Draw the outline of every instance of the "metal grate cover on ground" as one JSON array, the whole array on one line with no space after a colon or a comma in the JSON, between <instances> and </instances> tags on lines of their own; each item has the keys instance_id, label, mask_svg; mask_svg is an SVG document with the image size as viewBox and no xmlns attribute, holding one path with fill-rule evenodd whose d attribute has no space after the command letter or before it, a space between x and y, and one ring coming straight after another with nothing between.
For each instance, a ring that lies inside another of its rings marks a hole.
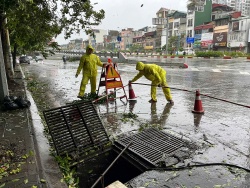
<instances>
[{"instance_id":1,"label":"metal grate cover on ground","mask_svg":"<svg viewBox=\"0 0 250 188\"><path fill-rule=\"evenodd\" d=\"M117 142L125 147L132 141L133 144L127 149L129 150L145 160L155 166L157 166L157 163L177 152L179 149L186 146L186 142L183 140L177 137L167 133L158 130L153 128L149 128L151 129L147 129L140 133L131 136L116 140L116 144Z\"/></svg>"},{"instance_id":2,"label":"metal grate cover on ground","mask_svg":"<svg viewBox=\"0 0 250 188\"><path fill-rule=\"evenodd\" d=\"M88 150L98 147L95 146L101 146L110 141L107 134L98 114L91 101L83 101L80 102L44 111L43 113L51 136L57 153L59 155L63 155L67 153L77 152L80 155Z\"/></svg>"}]
</instances>

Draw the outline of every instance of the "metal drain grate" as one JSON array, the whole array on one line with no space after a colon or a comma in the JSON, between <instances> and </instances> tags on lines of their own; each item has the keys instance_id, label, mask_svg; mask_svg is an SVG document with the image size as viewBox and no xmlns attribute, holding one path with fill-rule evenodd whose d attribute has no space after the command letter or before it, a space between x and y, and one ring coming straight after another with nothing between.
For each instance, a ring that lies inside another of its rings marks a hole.
<instances>
[{"instance_id":1,"label":"metal drain grate","mask_svg":"<svg viewBox=\"0 0 250 188\"><path fill-rule=\"evenodd\" d=\"M48 110L43 112L45 119L49 129L50 134L52 137L53 142L58 155L63 155L67 153L76 152L80 155L94 148L96 150L97 146L102 146L109 142L109 138L95 109L91 101L82 101L84 102L74 103L74 104Z\"/></svg>"},{"instance_id":2,"label":"metal drain grate","mask_svg":"<svg viewBox=\"0 0 250 188\"><path fill-rule=\"evenodd\" d=\"M147 129L140 133L127 137L120 139L117 140L116 143L120 144L126 147L126 145L132 141L134 143L127 149L129 150L145 160L155 166L157 166L157 163L170 156L177 152L178 150L186 145L186 142L179 138L170 134L163 132L153 128L149 128L151 129Z\"/></svg>"}]
</instances>

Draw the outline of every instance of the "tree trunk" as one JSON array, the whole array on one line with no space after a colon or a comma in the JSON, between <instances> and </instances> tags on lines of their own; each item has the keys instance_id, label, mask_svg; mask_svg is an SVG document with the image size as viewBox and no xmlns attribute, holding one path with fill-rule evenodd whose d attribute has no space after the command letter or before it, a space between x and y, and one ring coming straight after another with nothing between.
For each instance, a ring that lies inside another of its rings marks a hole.
<instances>
[{"instance_id":1,"label":"tree trunk","mask_svg":"<svg viewBox=\"0 0 250 188\"><path fill-rule=\"evenodd\" d=\"M9 95L7 80L6 76L5 65L4 60L2 47L1 34L1 29L0 31L0 102L2 102L5 96Z\"/></svg>"},{"instance_id":2,"label":"tree trunk","mask_svg":"<svg viewBox=\"0 0 250 188\"><path fill-rule=\"evenodd\" d=\"M6 28L2 28L2 39L3 53L5 64L6 73L7 77L9 80L13 80L14 74L12 63L11 61L12 57L10 50L9 36L8 31ZM4 20L4 24L6 24L7 23L7 19L5 18Z\"/></svg>"},{"instance_id":3,"label":"tree trunk","mask_svg":"<svg viewBox=\"0 0 250 188\"><path fill-rule=\"evenodd\" d=\"M15 42L14 47L12 52L13 62L13 66L15 69L16 64L16 60L17 50L17 45Z\"/></svg>"}]
</instances>

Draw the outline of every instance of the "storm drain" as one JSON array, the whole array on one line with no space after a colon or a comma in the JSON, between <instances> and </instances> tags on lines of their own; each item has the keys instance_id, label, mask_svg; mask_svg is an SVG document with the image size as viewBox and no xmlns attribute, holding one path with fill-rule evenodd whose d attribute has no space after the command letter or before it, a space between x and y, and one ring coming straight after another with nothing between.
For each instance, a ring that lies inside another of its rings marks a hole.
<instances>
[{"instance_id":1,"label":"storm drain","mask_svg":"<svg viewBox=\"0 0 250 188\"><path fill-rule=\"evenodd\" d=\"M186 147L186 142L183 140L177 137L167 133L158 130L153 128L149 128L151 129L147 129L140 133L127 137L120 139L118 139L115 143L115 144L119 144L125 147L131 142L134 143L127 149L149 163L154 166L157 166L157 163L163 161L174 154L178 152L180 148Z\"/></svg>"},{"instance_id":2,"label":"storm drain","mask_svg":"<svg viewBox=\"0 0 250 188\"><path fill-rule=\"evenodd\" d=\"M61 156L66 154L75 153L79 156L87 155L94 150L98 150L103 149L104 145L110 142L107 134L97 113L91 101L84 101L69 105L44 111L43 113L51 136L56 150L57 154Z\"/></svg>"}]
</instances>

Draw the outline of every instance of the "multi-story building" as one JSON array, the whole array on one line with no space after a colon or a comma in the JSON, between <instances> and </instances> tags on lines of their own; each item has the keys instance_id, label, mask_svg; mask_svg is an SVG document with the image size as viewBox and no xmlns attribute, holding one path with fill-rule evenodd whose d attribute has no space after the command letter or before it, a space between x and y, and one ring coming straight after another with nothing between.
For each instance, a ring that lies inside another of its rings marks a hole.
<instances>
[{"instance_id":1,"label":"multi-story building","mask_svg":"<svg viewBox=\"0 0 250 188\"><path fill-rule=\"evenodd\" d=\"M227 1L226 5L231 6L229 7L235 8L237 3L236 1L238 0L227 0Z\"/></svg>"},{"instance_id":2,"label":"multi-story building","mask_svg":"<svg viewBox=\"0 0 250 188\"><path fill-rule=\"evenodd\" d=\"M167 36L171 35L170 31L169 30L166 26L169 26L168 21L168 15L175 11L173 11L169 9L165 8L162 7L156 14L156 18L153 18L152 21L153 25L156 25L156 31L155 44L154 48L157 49L157 48L160 49L166 44L167 40L166 41Z\"/></svg>"},{"instance_id":3,"label":"multi-story building","mask_svg":"<svg viewBox=\"0 0 250 188\"><path fill-rule=\"evenodd\" d=\"M196 3L192 3L188 4L187 13L174 10L170 10L166 8L161 8L156 14L157 18L153 18L153 24L157 27L145 27L136 31L131 28L123 29L120 31L113 30L107 31L98 29L94 30L94 35L89 37L88 42L83 42L83 47L90 42L97 50L101 50L105 49L110 50L127 50L135 44L141 49L148 50L154 50L161 49L167 43L167 39L178 36L178 40L171 44L174 49L178 47L197 48L197 50L204 50L211 49L223 51L229 50L241 50L245 52L249 52L250 39L249 32L249 15L240 14L239 12L235 11L233 7L242 7L238 0L196 0ZM71 41L68 45L70 49L81 48L76 45L76 41ZM246 10L248 10L248 4L250 0L241 0L243 3ZM240 28L237 30L232 30L233 26L237 25L238 22Z\"/></svg>"},{"instance_id":4,"label":"multi-story building","mask_svg":"<svg viewBox=\"0 0 250 188\"><path fill-rule=\"evenodd\" d=\"M228 37L228 28L229 30L228 24L231 16L235 11L230 7L226 5L217 4L213 4L212 9L212 20L214 23L213 43L213 49L216 50L223 51L227 51L228 49L228 41L227 43Z\"/></svg>"},{"instance_id":5,"label":"multi-story building","mask_svg":"<svg viewBox=\"0 0 250 188\"><path fill-rule=\"evenodd\" d=\"M176 49L177 51L177 48L181 48L184 47L185 40L186 36L186 19L187 13L178 11L172 11L172 13L168 14L168 32L168 36L169 38L174 36L178 38L176 41L171 47ZM164 39L161 40L164 41Z\"/></svg>"},{"instance_id":6,"label":"multi-story building","mask_svg":"<svg viewBox=\"0 0 250 188\"><path fill-rule=\"evenodd\" d=\"M156 42L155 43L156 35L156 31L149 31L151 32L146 32L143 37L143 46L144 50L153 50Z\"/></svg>"},{"instance_id":7,"label":"multi-story building","mask_svg":"<svg viewBox=\"0 0 250 188\"><path fill-rule=\"evenodd\" d=\"M132 46L133 40L133 28L129 28L125 29L122 29L120 33L121 40L120 43L120 49L123 50L130 50L128 49Z\"/></svg>"},{"instance_id":8,"label":"multi-story building","mask_svg":"<svg viewBox=\"0 0 250 188\"><path fill-rule=\"evenodd\" d=\"M226 5L232 8L237 11L241 11L243 16L244 15L246 16L250 15L250 0L212 0L212 3L215 4L221 4Z\"/></svg>"},{"instance_id":9,"label":"multi-story building","mask_svg":"<svg viewBox=\"0 0 250 188\"><path fill-rule=\"evenodd\" d=\"M71 50L79 50L79 51L83 49L83 39L82 38L78 39L70 40L70 41L68 45L68 49Z\"/></svg>"},{"instance_id":10,"label":"multi-story building","mask_svg":"<svg viewBox=\"0 0 250 188\"><path fill-rule=\"evenodd\" d=\"M249 16L250 14L250 0L230 0L232 1L228 1L227 5L233 8L237 11L241 11L242 13L242 15Z\"/></svg>"},{"instance_id":11,"label":"multi-story building","mask_svg":"<svg viewBox=\"0 0 250 188\"><path fill-rule=\"evenodd\" d=\"M106 35L107 35L107 30L99 29L93 29L93 34L91 35L89 35L89 44L91 44L95 49L95 50L99 51L103 49L104 48L103 41L103 36Z\"/></svg>"},{"instance_id":12,"label":"multi-story building","mask_svg":"<svg viewBox=\"0 0 250 188\"><path fill-rule=\"evenodd\" d=\"M186 26L186 36L189 38L194 38L197 42L197 40L201 40L200 35L195 35L194 30L194 28L205 23L209 23L211 21L212 5L212 1L208 0L197 0L197 3L188 5L187 19ZM192 43L188 43L187 45L188 49L189 47L193 47L193 45Z\"/></svg>"},{"instance_id":13,"label":"multi-story building","mask_svg":"<svg viewBox=\"0 0 250 188\"><path fill-rule=\"evenodd\" d=\"M231 50L237 51L241 51L247 53L249 53L250 49L250 18L245 16L241 16L240 12L235 12L230 16L229 23L228 39L228 43L227 47Z\"/></svg>"},{"instance_id":14,"label":"multi-story building","mask_svg":"<svg viewBox=\"0 0 250 188\"><path fill-rule=\"evenodd\" d=\"M103 35L103 49L107 49L112 51L116 49L120 49L120 43L117 39L120 34L119 31L115 30L109 30L107 35Z\"/></svg>"},{"instance_id":15,"label":"multi-story building","mask_svg":"<svg viewBox=\"0 0 250 188\"><path fill-rule=\"evenodd\" d=\"M196 26L194 29L196 39L197 39L193 45L194 48L201 50L208 50L212 49L213 45L213 30L214 26L213 22L209 22L211 23L200 25L201 26Z\"/></svg>"}]
</instances>

